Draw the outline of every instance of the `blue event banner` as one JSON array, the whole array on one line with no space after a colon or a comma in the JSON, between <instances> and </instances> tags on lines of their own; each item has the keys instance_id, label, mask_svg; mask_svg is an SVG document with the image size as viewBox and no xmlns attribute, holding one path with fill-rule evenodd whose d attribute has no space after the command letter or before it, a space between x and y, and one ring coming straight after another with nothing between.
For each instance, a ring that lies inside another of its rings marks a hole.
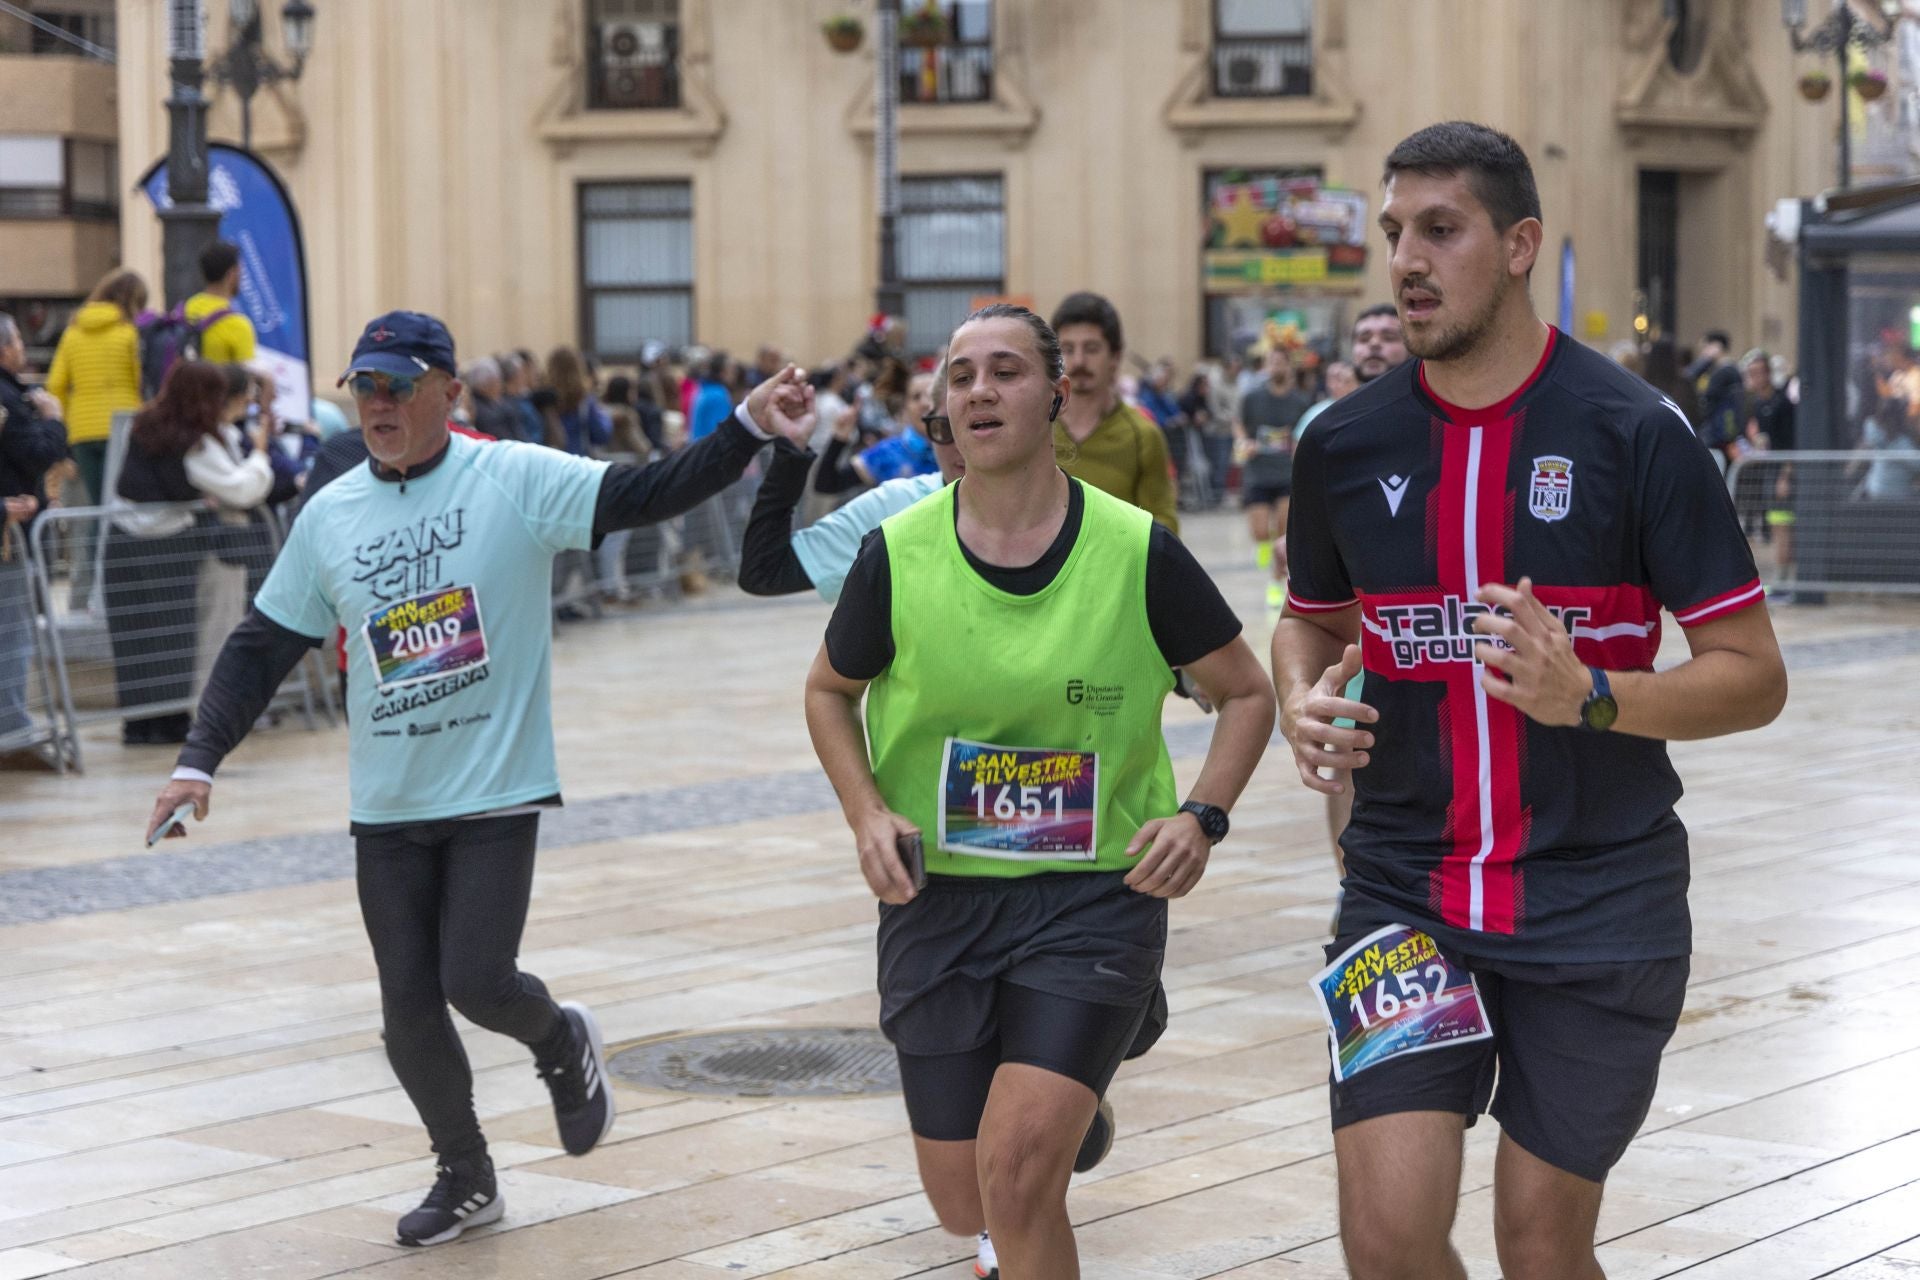
<instances>
[{"instance_id":1,"label":"blue event banner","mask_svg":"<svg viewBox=\"0 0 1920 1280\"><path fill-rule=\"evenodd\" d=\"M224 142L209 146L209 201L221 214L219 236L237 245L242 257L242 281L235 307L252 321L257 337L257 365L277 381L276 412L283 422L313 420L306 264L298 215L283 182L263 160L251 152ZM147 172L139 185L157 210L170 207L167 162L163 159Z\"/></svg>"}]
</instances>

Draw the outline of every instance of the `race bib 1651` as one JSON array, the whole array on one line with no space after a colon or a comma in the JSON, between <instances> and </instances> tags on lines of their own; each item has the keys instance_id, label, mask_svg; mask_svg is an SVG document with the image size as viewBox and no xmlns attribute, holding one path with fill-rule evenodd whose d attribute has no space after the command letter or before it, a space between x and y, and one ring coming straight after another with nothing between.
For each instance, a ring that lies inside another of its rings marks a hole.
<instances>
[{"instance_id":1,"label":"race bib 1651","mask_svg":"<svg viewBox=\"0 0 1920 1280\"><path fill-rule=\"evenodd\" d=\"M1097 855L1098 759L1096 753L1000 746L949 737L944 751L939 812L938 848L946 852L1016 860L1093 861Z\"/></svg>"}]
</instances>

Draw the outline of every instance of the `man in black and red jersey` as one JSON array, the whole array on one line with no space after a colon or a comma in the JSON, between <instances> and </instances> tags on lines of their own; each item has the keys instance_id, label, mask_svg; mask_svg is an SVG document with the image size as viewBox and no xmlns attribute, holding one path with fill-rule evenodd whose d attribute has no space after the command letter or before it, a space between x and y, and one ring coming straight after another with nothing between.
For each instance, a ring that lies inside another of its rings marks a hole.
<instances>
[{"instance_id":1,"label":"man in black and red jersey","mask_svg":"<svg viewBox=\"0 0 1920 1280\"><path fill-rule=\"evenodd\" d=\"M1535 317L1526 285L1544 234L1531 166L1514 140L1482 125L1448 122L1414 133L1387 157L1382 225L1411 360L1326 409L1295 453L1289 602L1272 644L1284 728L1307 786L1330 793L1321 769L1355 769L1341 921L1319 988L1336 1032L1332 1104L1345 1250L1355 1277L1466 1277L1448 1238L1459 1190L1463 1129L1490 1106L1503 1131L1495 1170L1495 1231L1507 1280L1594 1280L1593 1234L1605 1178L1647 1114L1662 1052L1682 1009L1690 948L1687 836L1672 807L1682 791L1663 742L1733 733L1768 723L1785 702L1786 678L1751 556L1716 468L1680 412L1654 389ZM1663 605L1684 628L1692 660L1655 674ZM1347 700L1341 686L1364 669L1362 698Z\"/></svg>"}]
</instances>

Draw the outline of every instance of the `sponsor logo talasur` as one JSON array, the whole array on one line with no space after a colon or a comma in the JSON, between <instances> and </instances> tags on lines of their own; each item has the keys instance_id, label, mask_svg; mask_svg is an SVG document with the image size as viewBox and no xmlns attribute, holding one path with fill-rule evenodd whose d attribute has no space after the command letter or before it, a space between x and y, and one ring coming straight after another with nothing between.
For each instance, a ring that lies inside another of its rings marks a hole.
<instances>
[{"instance_id":1,"label":"sponsor logo talasur","mask_svg":"<svg viewBox=\"0 0 1920 1280\"><path fill-rule=\"evenodd\" d=\"M1069 706L1084 707L1099 716L1110 716L1116 714L1122 707L1125 697L1125 686L1118 684L1100 684L1078 679L1070 679L1066 685L1066 700Z\"/></svg>"},{"instance_id":2,"label":"sponsor logo talasur","mask_svg":"<svg viewBox=\"0 0 1920 1280\"><path fill-rule=\"evenodd\" d=\"M1376 632L1388 646L1399 669L1409 669L1425 663L1475 662L1474 644L1489 643L1501 648L1508 647L1497 637L1473 631L1473 622L1482 615L1510 616L1506 610L1450 594L1439 602L1379 606ZM1575 626L1590 620L1591 610L1585 607L1546 605L1547 610L1571 632Z\"/></svg>"}]
</instances>

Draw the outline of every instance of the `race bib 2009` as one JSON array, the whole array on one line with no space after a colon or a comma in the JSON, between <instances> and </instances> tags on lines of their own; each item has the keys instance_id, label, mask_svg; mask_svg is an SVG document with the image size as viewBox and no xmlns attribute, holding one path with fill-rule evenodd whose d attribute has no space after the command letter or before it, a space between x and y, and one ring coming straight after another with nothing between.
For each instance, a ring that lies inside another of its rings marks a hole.
<instances>
[{"instance_id":1,"label":"race bib 2009","mask_svg":"<svg viewBox=\"0 0 1920 1280\"><path fill-rule=\"evenodd\" d=\"M946 852L1016 860L1093 861L1097 855L1098 758L1096 753L1000 746L949 738L944 749L939 814L938 848Z\"/></svg>"},{"instance_id":2,"label":"race bib 2009","mask_svg":"<svg viewBox=\"0 0 1920 1280\"><path fill-rule=\"evenodd\" d=\"M380 686L391 688L439 678L488 663L488 649L475 586L467 585L426 592L369 612L364 625L369 652Z\"/></svg>"},{"instance_id":3,"label":"race bib 2009","mask_svg":"<svg viewBox=\"0 0 1920 1280\"><path fill-rule=\"evenodd\" d=\"M1390 924L1357 941L1309 982L1329 1026L1333 1074L1337 1081L1404 1054L1486 1039L1493 1035L1474 975L1445 959L1430 936L1408 926Z\"/></svg>"}]
</instances>

